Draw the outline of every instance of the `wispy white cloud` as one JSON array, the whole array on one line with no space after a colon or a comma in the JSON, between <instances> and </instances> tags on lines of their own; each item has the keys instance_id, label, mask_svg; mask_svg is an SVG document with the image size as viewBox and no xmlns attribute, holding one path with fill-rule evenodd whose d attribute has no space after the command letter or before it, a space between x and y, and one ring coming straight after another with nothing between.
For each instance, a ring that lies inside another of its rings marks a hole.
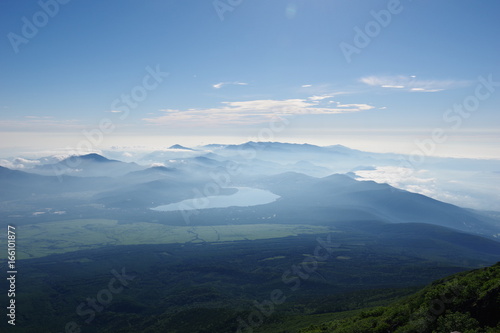
<instances>
[{"instance_id":1,"label":"wispy white cloud","mask_svg":"<svg viewBox=\"0 0 500 333\"><path fill-rule=\"evenodd\" d=\"M437 92L445 90L443 89L434 89L418 88L410 88L410 91L417 92Z\"/></svg>"},{"instance_id":2,"label":"wispy white cloud","mask_svg":"<svg viewBox=\"0 0 500 333\"><path fill-rule=\"evenodd\" d=\"M406 87L402 85L383 85L380 87L385 88L391 88L402 89Z\"/></svg>"},{"instance_id":3,"label":"wispy white cloud","mask_svg":"<svg viewBox=\"0 0 500 333\"><path fill-rule=\"evenodd\" d=\"M319 101L330 98L334 97L334 95L330 95L326 94L328 95L317 95L309 97L308 96L308 100L315 101Z\"/></svg>"},{"instance_id":4,"label":"wispy white cloud","mask_svg":"<svg viewBox=\"0 0 500 333\"><path fill-rule=\"evenodd\" d=\"M331 103L324 103L333 96L327 95L321 96L313 96L303 99L267 100L256 100L246 101L224 102L218 107L202 109L189 109L185 110L171 109L160 110L165 114L158 117L148 118L142 119L150 124L166 125L181 124L199 125L201 124L208 125L239 124L257 124L265 122L278 117L284 117L296 115L322 115L358 112L376 108L372 105L360 103L361 104L344 104L334 101L330 101Z\"/></svg>"},{"instance_id":5,"label":"wispy white cloud","mask_svg":"<svg viewBox=\"0 0 500 333\"><path fill-rule=\"evenodd\" d=\"M52 117L24 116L22 120L20 119L2 120L0 123L0 129L8 131L17 130L31 131L36 130L40 131L61 130L70 130L81 129L85 127L81 124L80 124L78 120L73 119L65 120L59 120Z\"/></svg>"},{"instance_id":6,"label":"wispy white cloud","mask_svg":"<svg viewBox=\"0 0 500 333\"><path fill-rule=\"evenodd\" d=\"M300 87L304 88L308 88L313 86L310 84L305 84Z\"/></svg>"},{"instance_id":7,"label":"wispy white cloud","mask_svg":"<svg viewBox=\"0 0 500 333\"><path fill-rule=\"evenodd\" d=\"M40 164L40 161L34 160L30 160L22 158L17 158L13 161L5 159L0 159L0 166L2 166L11 169L29 169L36 165Z\"/></svg>"},{"instance_id":8,"label":"wispy white cloud","mask_svg":"<svg viewBox=\"0 0 500 333\"><path fill-rule=\"evenodd\" d=\"M437 178L431 176L429 170L420 170L416 171L408 168L396 166L382 166L354 172L359 177L358 180L372 180L378 183L386 183L394 187L412 192L421 194L441 201L464 205L470 206L472 198L464 195L455 190L451 192L443 187L443 184L439 182Z\"/></svg>"},{"instance_id":9,"label":"wispy white cloud","mask_svg":"<svg viewBox=\"0 0 500 333\"><path fill-rule=\"evenodd\" d=\"M54 163L60 161L56 159L56 157L49 156L41 159L32 159L24 158L20 157L12 159L0 159L0 166L6 167L12 169L22 170L26 170L31 169L38 165L50 163Z\"/></svg>"},{"instance_id":10,"label":"wispy white cloud","mask_svg":"<svg viewBox=\"0 0 500 333\"><path fill-rule=\"evenodd\" d=\"M223 86L230 85L238 85L243 86L248 85L248 83L235 81L233 82L220 82L212 85L213 88L218 89L222 88Z\"/></svg>"},{"instance_id":11,"label":"wispy white cloud","mask_svg":"<svg viewBox=\"0 0 500 333\"><path fill-rule=\"evenodd\" d=\"M49 116L35 116L27 115L29 116L24 116L24 118L29 119L53 119L53 117Z\"/></svg>"},{"instance_id":12,"label":"wispy white cloud","mask_svg":"<svg viewBox=\"0 0 500 333\"><path fill-rule=\"evenodd\" d=\"M367 76L360 79L361 82L370 86L385 88L390 89L395 89L413 92L436 92L468 86L471 82L464 80L420 80L414 75L410 76Z\"/></svg>"},{"instance_id":13,"label":"wispy white cloud","mask_svg":"<svg viewBox=\"0 0 500 333\"><path fill-rule=\"evenodd\" d=\"M395 187L409 190L408 186L412 186L416 187L421 186L424 184L431 184L435 181L433 178L425 176L426 170L415 171L409 168L397 166L379 166L381 167L371 168L364 170L359 170L354 173L362 179L359 180L372 180L379 183L386 183Z\"/></svg>"}]
</instances>

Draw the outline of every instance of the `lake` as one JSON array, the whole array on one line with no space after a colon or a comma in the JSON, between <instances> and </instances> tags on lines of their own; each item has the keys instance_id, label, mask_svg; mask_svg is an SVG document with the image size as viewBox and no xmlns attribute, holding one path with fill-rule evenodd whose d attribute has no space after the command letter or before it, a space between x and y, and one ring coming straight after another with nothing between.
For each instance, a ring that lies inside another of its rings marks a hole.
<instances>
[{"instance_id":1,"label":"lake","mask_svg":"<svg viewBox=\"0 0 500 333\"><path fill-rule=\"evenodd\" d=\"M266 190L246 187L236 187L237 192L231 195L209 196L184 200L176 203L173 203L152 208L150 209L157 211L198 210L199 209L220 208L233 207L231 206L243 207L252 206L270 203L276 201L280 196Z\"/></svg>"}]
</instances>

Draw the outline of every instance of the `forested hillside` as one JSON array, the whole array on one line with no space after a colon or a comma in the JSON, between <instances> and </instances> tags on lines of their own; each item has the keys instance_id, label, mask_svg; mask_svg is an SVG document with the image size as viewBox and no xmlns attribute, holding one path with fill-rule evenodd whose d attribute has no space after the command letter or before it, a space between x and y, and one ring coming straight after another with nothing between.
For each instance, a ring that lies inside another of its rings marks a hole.
<instances>
[{"instance_id":1,"label":"forested hillside","mask_svg":"<svg viewBox=\"0 0 500 333\"><path fill-rule=\"evenodd\" d=\"M428 286L416 294L385 307L380 307L365 311L353 317L315 325L301 331L300 333L311 333L328 332L343 333L378 332L382 333L393 332L401 333L406 332L425 332L448 333L456 331L464 333L481 332L500 332L500 262L491 267L457 274L438 281Z\"/></svg>"}]
</instances>

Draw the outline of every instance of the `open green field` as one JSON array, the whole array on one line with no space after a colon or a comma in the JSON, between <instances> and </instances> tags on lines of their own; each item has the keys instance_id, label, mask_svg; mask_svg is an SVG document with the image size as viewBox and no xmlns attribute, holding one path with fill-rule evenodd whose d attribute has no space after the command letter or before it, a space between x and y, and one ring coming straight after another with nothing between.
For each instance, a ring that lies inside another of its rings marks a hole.
<instances>
[{"instance_id":1,"label":"open green field","mask_svg":"<svg viewBox=\"0 0 500 333\"><path fill-rule=\"evenodd\" d=\"M168 244L174 243L221 242L244 240L266 239L293 236L301 234L317 234L330 232L329 228L322 226L305 225L267 224L224 225L210 226L171 226L162 224L142 222L122 224L116 220L96 219L82 219L26 225L18 227L17 258L22 259L42 257L52 254L62 253L95 248L112 245Z\"/></svg>"}]
</instances>

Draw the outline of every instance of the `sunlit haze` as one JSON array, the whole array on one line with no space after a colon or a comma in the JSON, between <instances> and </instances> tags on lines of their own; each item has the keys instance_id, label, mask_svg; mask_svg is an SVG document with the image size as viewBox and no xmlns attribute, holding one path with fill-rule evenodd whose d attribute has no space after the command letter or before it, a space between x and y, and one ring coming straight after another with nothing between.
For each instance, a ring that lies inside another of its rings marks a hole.
<instances>
[{"instance_id":1,"label":"sunlit haze","mask_svg":"<svg viewBox=\"0 0 500 333\"><path fill-rule=\"evenodd\" d=\"M35 15L44 9L35 1L5 1L0 4L0 30L3 36L0 70L0 127L1 135L0 156L6 157L29 153L71 150L83 153L118 147L160 148L176 143L194 146L209 143L239 143L250 141L306 142L324 146L339 144L362 150L408 154L420 149L418 143L432 140L435 147L424 152L428 155L464 157L499 158L500 93L499 44L496 40L500 25L497 16L500 6L497 1L473 2L370 1L245 1L229 7L191 0L130 2L125 5L118 1L92 2L72 1L47 10L54 16ZM439 141L432 137L436 129L442 132Z\"/></svg>"}]
</instances>

